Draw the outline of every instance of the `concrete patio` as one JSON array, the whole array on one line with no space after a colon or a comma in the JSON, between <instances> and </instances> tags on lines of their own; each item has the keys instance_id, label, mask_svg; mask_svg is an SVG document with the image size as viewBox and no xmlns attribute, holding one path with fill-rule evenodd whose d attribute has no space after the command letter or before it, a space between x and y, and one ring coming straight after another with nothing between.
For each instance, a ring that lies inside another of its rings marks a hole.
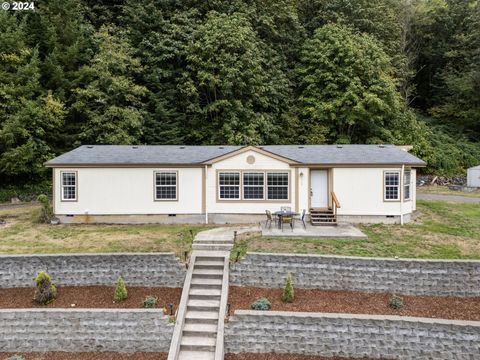
<instances>
[{"instance_id":1,"label":"concrete patio","mask_svg":"<svg viewBox=\"0 0 480 360\"><path fill-rule=\"evenodd\" d=\"M363 232L351 224L341 223L336 226L313 226L307 222L305 229L301 223L296 223L293 230L286 224L283 231L273 224L272 224L271 228L265 228L265 222L261 223L262 236L296 237L334 238L341 238L350 239L354 238L361 239L365 239L368 237Z\"/></svg>"}]
</instances>

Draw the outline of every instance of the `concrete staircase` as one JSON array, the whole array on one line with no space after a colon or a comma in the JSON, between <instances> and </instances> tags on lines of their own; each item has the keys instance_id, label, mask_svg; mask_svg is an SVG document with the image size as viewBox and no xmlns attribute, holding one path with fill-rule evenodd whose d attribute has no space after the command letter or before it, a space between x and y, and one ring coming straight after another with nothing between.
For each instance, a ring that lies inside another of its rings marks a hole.
<instances>
[{"instance_id":1,"label":"concrete staircase","mask_svg":"<svg viewBox=\"0 0 480 360\"><path fill-rule=\"evenodd\" d=\"M233 229L220 228L199 233L194 240L192 247L192 253L179 307L177 313L176 323L169 353L168 360L223 360L223 339L224 321L228 296L229 257L234 238Z\"/></svg>"}]
</instances>

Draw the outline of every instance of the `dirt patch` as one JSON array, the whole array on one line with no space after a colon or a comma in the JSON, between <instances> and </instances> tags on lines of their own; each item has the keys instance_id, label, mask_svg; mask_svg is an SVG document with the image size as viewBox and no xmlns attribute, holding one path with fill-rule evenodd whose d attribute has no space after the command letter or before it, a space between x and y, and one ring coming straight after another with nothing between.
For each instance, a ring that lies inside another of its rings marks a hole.
<instances>
[{"instance_id":1,"label":"dirt patch","mask_svg":"<svg viewBox=\"0 0 480 360\"><path fill-rule=\"evenodd\" d=\"M225 356L225 360L349 360L353 359L358 360L368 360L368 358L356 358L334 357L310 356L303 355L281 354L268 353L266 354L244 353L239 354L228 354Z\"/></svg>"},{"instance_id":2,"label":"dirt patch","mask_svg":"<svg viewBox=\"0 0 480 360\"><path fill-rule=\"evenodd\" d=\"M404 307L396 311L387 304L392 294L380 293L369 293L349 291L342 291L311 289L295 289L295 299L293 303L285 303L281 301L282 289L267 289L251 287L230 287L229 296L229 302L231 306L231 316L236 309L250 309L250 305L258 298L266 296L272 304L272 310L277 311L317 312L338 313L369 314L374 314L408 316L480 321L480 297L424 296L402 296L404 303Z\"/></svg>"},{"instance_id":3,"label":"dirt patch","mask_svg":"<svg viewBox=\"0 0 480 360\"><path fill-rule=\"evenodd\" d=\"M74 308L70 305L75 304L75 308L138 308L142 308L145 297L150 295L158 298L157 308L161 308L169 304L173 303L176 308L180 300L182 289L178 288L135 287L127 287L128 297L125 301L118 303L113 302L114 287L104 286L67 286L63 287L59 287L57 299L52 303L46 306L37 304L33 300L34 288L20 288L0 289L0 308Z\"/></svg>"},{"instance_id":4,"label":"dirt patch","mask_svg":"<svg viewBox=\"0 0 480 360\"><path fill-rule=\"evenodd\" d=\"M0 359L2 360L6 359L10 356L17 355L23 356L25 360L167 360L167 353L132 353L134 354L108 352L96 353L91 353L85 352L81 353L57 352L46 352L40 353L0 353Z\"/></svg>"}]
</instances>

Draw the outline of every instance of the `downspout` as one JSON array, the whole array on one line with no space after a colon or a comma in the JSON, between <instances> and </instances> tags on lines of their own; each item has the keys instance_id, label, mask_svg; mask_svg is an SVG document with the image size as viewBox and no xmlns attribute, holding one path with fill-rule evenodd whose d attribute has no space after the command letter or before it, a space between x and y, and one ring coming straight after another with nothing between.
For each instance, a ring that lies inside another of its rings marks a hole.
<instances>
[{"instance_id":1,"label":"downspout","mask_svg":"<svg viewBox=\"0 0 480 360\"><path fill-rule=\"evenodd\" d=\"M207 186L208 171L208 167L206 164L204 169L205 173L204 178L204 198L205 204L204 202L205 210L205 224L208 224L208 217L207 202L208 204L207 198L208 200L207 194L208 184Z\"/></svg>"},{"instance_id":2,"label":"downspout","mask_svg":"<svg viewBox=\"0 0 480 360\"><path fill-rule=\"evenodd\" d=\"M404 193L404 177L405 165L403 164L401 169L400 182L400 187L399 191L400 199L400 224L403 225L404 225L403 206L403 202L404 196L403 191Z\"/></svg>"}]
</instances>

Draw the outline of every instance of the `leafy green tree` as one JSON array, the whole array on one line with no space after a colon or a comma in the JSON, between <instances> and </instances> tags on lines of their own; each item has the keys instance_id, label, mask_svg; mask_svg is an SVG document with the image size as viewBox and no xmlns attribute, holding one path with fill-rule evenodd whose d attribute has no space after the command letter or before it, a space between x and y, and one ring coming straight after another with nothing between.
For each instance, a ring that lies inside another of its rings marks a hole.
<instances>
[{"instance_id":1,"label":"leafy green tree","mask_svg":"<svg viewBox=\"0 0 480 360\"><path fill-rule=\"evenodd\" d=\"M146 93L146 88L136 83L133 75L142 70L139 59L133 56L133 50L119 29L112 26L104 26L95 34L98 50L89 64L83 67L80 72L81 80L85 85L75 89L76 102L72 105L82 121L80 138L83 142L90 143L115 144L137 143L141 135L144 115L142 98Z\"/></svg>"},{"instance_id":2,"label":"leafy green tree","mask_svg":"<svg viewBox=\"0 0 480 360\"><path fill-rule=\"evenodd\" d=\"M393 141L392 131L401 115L398 94L389 58L373 38L366 35L361 35L343 26L331 24L323 26L316 31L313 38L306 41L302 50L300 62L297 66L299 114L303 130L303 139L308 142L376 143Z\"/></svg>"},{"instance_id":3,"label":"leafy green tree","mask_svg":"<svg viewBox=\"0 0 480 360\"><path fill-rule=\"evenodd\" d=\"M49 159L53 154L51 147L52 140L63 123L65 113L63 104L41 88L39 80L40 76L38 51L27 46L24 41L25 37L25 22L6 12L0 12L0 158L0 177L11 182L27 179L33 175L41 175L45 173L43 162Z\"/></svg>"},{"instance_id":4,"label":"leafy green tree","mask_svg":"<svg viewBox=\"0 0 480 360\"><path fill-rule=\"evenodd\" d=\"M210 143L249 144L268 143L275 139L276 128L275 121L278 110L278 103L282 96L287 80L268 68L262 53L263 44L258 38L247 18L241 12L228 15L211 11L208 15L206 21L197 28L189 45L187 59L187 72L184 78L181 90L187 100L186 111L190 130L189 141L195 143ZM272 73L279 77L271 77Z\"/></svg>"}]
</instances>

